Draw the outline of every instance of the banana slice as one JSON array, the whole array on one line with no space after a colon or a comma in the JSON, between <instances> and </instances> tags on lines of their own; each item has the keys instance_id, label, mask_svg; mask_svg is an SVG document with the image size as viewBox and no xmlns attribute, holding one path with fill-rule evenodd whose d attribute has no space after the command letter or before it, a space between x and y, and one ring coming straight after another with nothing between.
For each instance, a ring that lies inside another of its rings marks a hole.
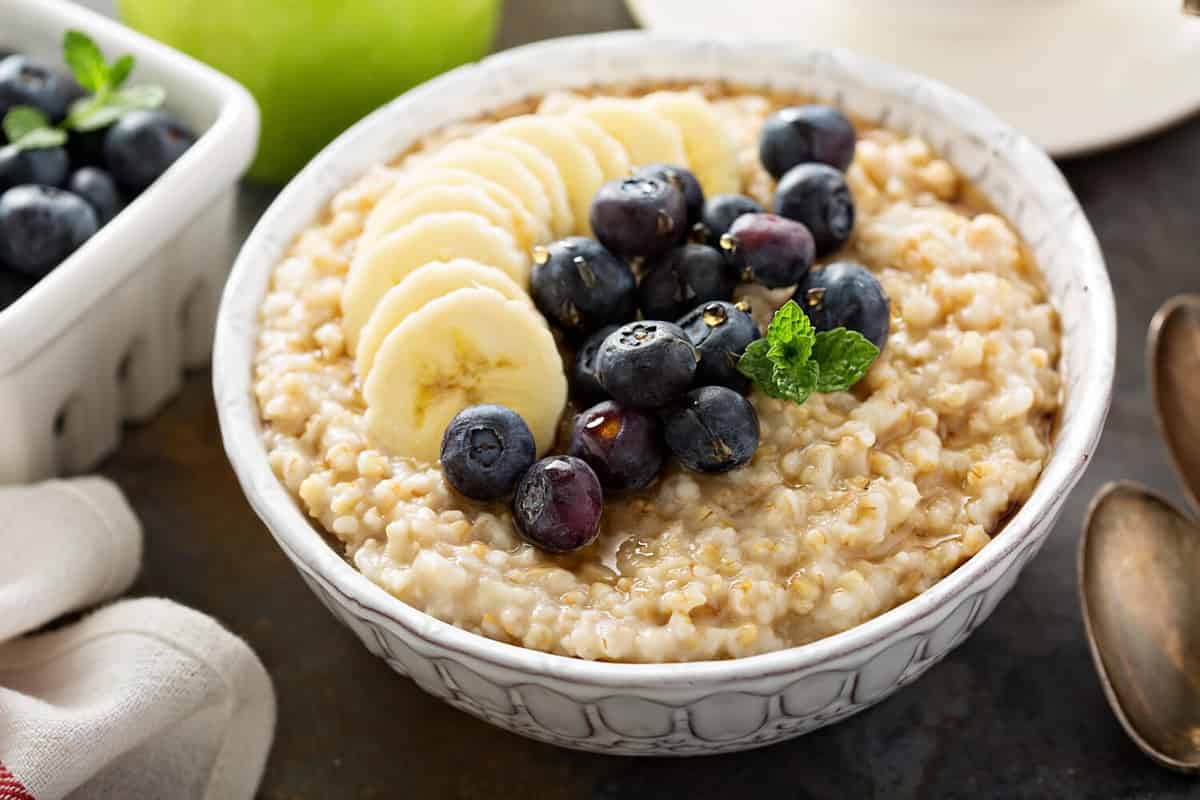
<instances>
[{"instance_id":1,"label":"banana slice","mask_svg":"<svg viewBox=\"0 0 1200 800\"><path fill-rule=\"evenodd\" d=\"M468 287L440 297L404 319L383 341L362 391L367 405L366 422L371 435L392 452L429 463L437 462L443 433L451 418L465 407L480 403L500 403L516 411L529 425L540 454L550 448L566 401L567 385L562 361L549 329L528 303L510 300L493 289Z\"/></svg>"},{"instance_id":2,"label":"banana slice","mask_svg":"<svg viewBox=\"0 0 1200 800\"><path fill-rule=\"evenodd\" d=\"M582 116L596 123L624 146L634 167L654 163L668 163L685 167L689 166L681 134L677 127L651 111L636 100L616 98L597 98L582 103L572 108L568 113Z\"/></svg>"},{"instance_id":3,"label":"banana slice","mask_svg":"<svg viewBox=\"0 0 1200 800\"><path fill-rule=\"evenodd\" d=\"M561 115L556 120L562 120L568 130L572 133L590 150L600 166L604 181L612 180L628 176L632 170L628 152L620 142L611 136L601 127L587 117L581 116Z\"/></svg>"},{"instance_id":4,"label":"banana slice","mask_svg":"<svg viewBox=\"0 0 1200 800\"><path fill-rule=\"evenodd\" d=\"M537 148L520 139L499 134L490 128L486 134L477 137L477 141L489 148L496 149L516 157L535 175L545 191L550 204L550 216L551 226L556 236L566 236L573 232L575 227L574 213L568 199L567 188L563 177L555 163Z\"/></svg>"},{"instance_id":5,"label":"banana slice","mask_svg":"<svg viewBox=\"0 0 1200 800\"><path fill-rule=\"evenodd\" d=\"M604 181L604 176L595 155L575 137L564 130L561 123L545 116L524 115L505 120L493 126L485 138L495 135L520 140L538 149L552 161L562 177L575 222L575 230L587 235L591 233L588 222L591 200Z\"/></svg>"},{"instance_id":6,"label":"banana slice","mask_svg":"<svg viewBox=\"0 0 1200 800\"><path fill-rule=\"evenodd\" d=\"M514 225L512 232L521 250L529 251L533 246L551 241L553 235L545 221L535 217L514 193L500 184L477 173L461 169L428 166L403 172L395 181L394 185L378 203L365 222L364 233L356 246L360 251L364 249L363 240L372 229L376 238L392 231L385 221L391 214L390 207L405 201L408 195L430 187L453 186L473 187L482 190L491 200L511 212Z\"/></svg>"},{"instance_id":7,"label":"banana slice","mask_svg":"<svg viewBox=\"0 0 1200 800\"><path fill-rule=\"evenodd\" d=\"M461 169L476 173L505 187L517 196L534 217L548 224L552 221L552 207L542 183L520 158L497 148L487 147L475 139L456 141L419 163L442 167Z\"/></svg>"},{"instance_id":8,"label":"banana slice","mask_svg":"<svg viewBox=\"0 0 1200 800\"><path fill-rule=\"evenodd\" d=\"M464 211L478 214L493 224L510 232L516 241L516 225L512 212L494 200L480 188L468 185L432 185L389 198L386 206L378 206L369 217L355 246L359 252L363 252L383 236L427 214L454 211Z\"/></svg>"},{"instance_id":9,"label":"banana slice","mask_svg":"<svg viewBox=\"0 0 1200 800\"><path fill-rule=\"evenodd\" d=\"M737 156L733 143L726 132L723 121L710 103L699 93L694 91L674 92L665 91L648 94L641 101L656 114L674 124L680 132L690 168L699 180L707 196L740 191L740 183Z\"/></svg>"},{"instance_id":10,"label":"banana slice","mask_svg":"<svg viewBox=\"0 0 1200 800\"><path fill-rule=\"evenodd\" d=\"M520 286L501 270L470 259L462 258L446 262L431 262L412 271L382 297L360 333L356 350L356 370L360 378L367 376L380 346L389 333L408 316L432 301L459 289L484 287L496 290L507 299L531 303L529 297Z\"/></svg>"},{"instance_id":11,"label":"banana slice","mask_svg":"<svg viewBox=\"0 0 1200 800\"><path fill-rule=\"evenodd\" d=\"M343 326L352 353L357 346L358 336L381 298L412 271L432 261L448 261L462 257L498 267L523 288L528 284L529 263L527 254L517 248L510 233L492 224L485 218L469 212L454 211L426 215L385 236L353 258L342 295Z\"/></svg>"}]
</instances>

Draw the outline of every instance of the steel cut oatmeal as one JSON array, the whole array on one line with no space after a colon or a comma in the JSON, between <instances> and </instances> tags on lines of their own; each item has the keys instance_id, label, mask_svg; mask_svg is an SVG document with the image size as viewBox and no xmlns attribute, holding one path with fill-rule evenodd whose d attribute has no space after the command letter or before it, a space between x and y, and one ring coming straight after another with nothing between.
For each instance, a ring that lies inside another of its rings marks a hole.
<instances>
[{"instance_id":1,"label":"steel cut oatmeal","mask_svg":"<svg viewBox=\"0 0 1200 800\"><path fill-rule=\"evenodd\" d=\"M876 274L891 302L890 336L864 380L846 392L812 395L802 406L752 393L762 441L749 465L721 475L698 475L673 464L647 490L606 497L599 540L577 553L555 557L520 540L507 506L469 501L448 486L437 465L392 455L371 432L341 306L346 275L367 216L406 168L491 121L455 126L431 137L395 166L377 168L337 195L325 217L300 235L274 273L261 312L254 381L272 467L305 510L365 576L408 604L462 628L513 644L588 659L658 662L738 657L794 646L849 629L924 591L982 548L1033 490L1049 453L1050 425L1059 405L1059 326L1034 265L1008 222L988 210L953 167L919 138L863 126L847 177L858 212L852 240L835 258L858 261ZM767 205L775 184L758 162L757 134L768 112L797 99L704 85L735 146L741 190ZM762 325L791 290L739 289ZM581 98L561 92L512 112L561 113ZM523 229L532 240L540 237L537 217Z\"/></svg>"}]
</instances>

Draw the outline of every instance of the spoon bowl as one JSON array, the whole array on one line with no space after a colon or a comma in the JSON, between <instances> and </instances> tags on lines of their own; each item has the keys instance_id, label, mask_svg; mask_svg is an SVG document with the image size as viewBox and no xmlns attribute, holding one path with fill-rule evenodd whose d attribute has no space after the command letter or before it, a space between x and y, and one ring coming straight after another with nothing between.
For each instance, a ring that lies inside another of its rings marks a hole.
<instances>
[{"instance_id":1,"label":"spoon bowl","mask_svg":"<svg viewBox=\"0 0 1200 800\"><path fill-rule=\"evenodd\" d=\"M1079 549L1080 594L1089 644L1108 701L1129 736L1150 758L1167 767L1186 772L1200 772L1200 526L1177 511L1168 501L1133 483L1114 483L1101 488L1089 511Z\"/></svg>"},{"instance_id":2,"label":"spoon bowl","mask_svg":"<svg viewBox=\"0 0 1200 800\"><path fill-rule=\"evenodd\" d=\"M1194 508L1200 508L1200 293L1175 296L1161 307L1151 322L1148 337L1146 358L1157 423L1174 461L1176 471L1186 488ZM1200 583L1200 571L1193 576Z\"/></svg>"}]
</instances>

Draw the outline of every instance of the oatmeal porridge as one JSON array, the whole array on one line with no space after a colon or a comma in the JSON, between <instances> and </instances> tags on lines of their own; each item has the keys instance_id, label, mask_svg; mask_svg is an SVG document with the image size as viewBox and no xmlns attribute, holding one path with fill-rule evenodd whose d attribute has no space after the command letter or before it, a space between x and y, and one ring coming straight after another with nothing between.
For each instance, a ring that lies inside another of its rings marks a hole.
<instances>
[{"instance_id":1,"label":"oatmeal porridge","mask_svg":"<svg viewBox=\"0 0 1200 800\"><path fill-rule=\"evenodd\" d=\"M307 513L363 575L409 605L470 631L521 646L585 659L661 662L739 657L795 646L849 629L926 590L982 548L1033 490L1049 453L1050 429L1060 395L1058 322L1035 267L1010 224L989 210L951 165L918 138L860 125L852 162L845 171L857 216L849 243L821 261L854 261L870 269L891 301L887 343L863 379L848 390L813 394L802 404L750 392L759 427L759 444L748 464L721 474L702 474L671 461L646 489L605 496L598 539L577 552L558 555L536 548L520 537L507 504L471 501L450 487L434 454L399 455L371 416L356 356L394 357L365 318L348 322L347 273L374 233L366 223L383 199L417 167L440 163L444 182L464 182L464 166L500 170L493 162L438 158L496 122L491 119L441 130L390 166L380 166L335 196L325 217L300 235L274 273L261 312L254 381L271 466ZM498 302L519 304L530 247L572 233L588 233L585 208L571 192L537 194L510 180L508 190L456 192L453 197L508 223L517 249L483 241L494 265L513 279L495 278ZM801 99L708 84L700 86L728 138L731 169L699 169L698 139L679 139L707 194L741 191L769 208L776 183L760 163L759 131L770 112ZM605 179L672 151L639 131L636 147L615 148L586 124L564 121L586 97L561 92L498 115L551 114L587 145ZM542 393L555 408L543 430L530 421L540 452L560 452L575 409L554 418L565 390L550 379ZM744 284L737 289L762 327L793 291ZM534 164L523 146L511 145L513 156ZM567 372L572 357L558 336Z\"/></svg>"}]
</instances>

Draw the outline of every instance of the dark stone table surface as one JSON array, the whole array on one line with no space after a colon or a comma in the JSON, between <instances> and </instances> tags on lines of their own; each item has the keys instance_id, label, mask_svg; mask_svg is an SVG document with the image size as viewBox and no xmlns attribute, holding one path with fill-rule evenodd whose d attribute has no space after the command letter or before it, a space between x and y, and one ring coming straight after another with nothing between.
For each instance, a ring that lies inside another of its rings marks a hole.
<instances>
[{"instance_id":1,"label":"dark stone table surface","mask_svg":"<svg viewBox=\"0 0 1200 800\"><path fill-rule=\"evenodd\" d=\"M1116 293L1120 328L1117 380L1112 410L1100 451L1042 552L994 614L970 640L915 684L858 717L793 741L742 754L685 760L621 758L564 751L495 729L432 699L367 652L313 597L246 504L221 449L207 372L190 375L182 394L151 423L129 430L123 448L101 468L127 492L146 526L146 566L132 593L165 596L213 615L252 644L274 678L279 706L277 734L260 793L263 798L662 798L1023 798L1027 797L1156 798L1200 797L1200 782L1158 769L1133 748L1108 710L1087 651L1076 592L1075 553L1082 518L1090 497L1104 481L1134 477L1179 500L1183 495L1154 428L1142 357L1145 329L1157 305L1175 293L1200 289L1200 118L1139 143L1061 164L1102 241ZM511 0L499 46L563 34L632 26L619 0ZM247 228L270 200L271 191L249 187L242 194L242 219Z\"/></svg>"}]
</instances>

